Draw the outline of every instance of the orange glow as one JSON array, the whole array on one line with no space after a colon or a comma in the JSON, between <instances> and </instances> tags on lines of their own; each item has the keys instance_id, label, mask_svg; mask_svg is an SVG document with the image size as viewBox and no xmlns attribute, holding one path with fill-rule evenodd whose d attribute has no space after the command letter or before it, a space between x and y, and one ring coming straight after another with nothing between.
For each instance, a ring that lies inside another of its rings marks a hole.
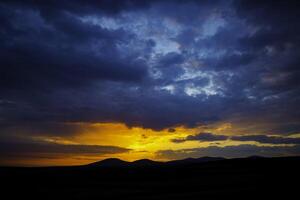
<instances>
[{"instance_id":1,"label":"orange glow","mask_svg":"<svg viewBox=\"0 0 300 200\"><path fill-rule=\"evenodd\" d=\"M66 154L62 153L42 154L36 153L33 155L29 155L23 158L13 159L6 159L6 163L0 163L6 165L37 165L41 166L50 165L78 165L85 164L113 157L129 161L132 161L145 158L156 160L164 160L157 156L156 152L162 150L176 150L193 148L206 147L213 145L223 146L232 145L238 145L245 142L240 142L227 140L218 142L218 144L211 142L188 141L181 143L174 143L170 140L177 138L181 138L201 132L211 132L219 134L225 134L229 135L233 133L235 129L239 131L239 127L234 126L230 123L220 123L209 126L201 126L193 128L189 128L181 126L173 127L175 131L170 132L166 129L158 131L136 127L129 128L125 124L119 123L67 123L78 128L78 131L72 135L61 137L47 136L32 136L32 140L65 145L73 144L71 145L89 145L114 146L129 149L129 151L123 153L89 154ZM247 143L259 145L254 142L246 142Z\"/></svg>"}]
</instances>

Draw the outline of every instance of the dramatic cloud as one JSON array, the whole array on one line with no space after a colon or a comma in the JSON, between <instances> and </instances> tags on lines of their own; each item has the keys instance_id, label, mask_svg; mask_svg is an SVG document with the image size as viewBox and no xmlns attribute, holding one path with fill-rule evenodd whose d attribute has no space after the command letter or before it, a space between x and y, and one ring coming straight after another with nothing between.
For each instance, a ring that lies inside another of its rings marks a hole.
<instances>
[{"instance_id":1,"label":"dramatic cloud","mask_svg":"<svg viewBox=\"0 0 300 200\"><path fill-rule=\"evenodd\" d=\"M87 155L92 154L96 155L100 155L129 152L129 149L118 147L111 146L89 145L62 144L49 143L43 142L45 143L18 143L11 145L13 144L5 143L1 143L0 152L4 154L18 155L23 154L31 154L40 153L55 154L59 153L60 154L68 154L77 155L75 154Z\"/></svg>"},{"instance_id":2,"label":"dramatic cloud","mask_svg":"<svg viewBox=\"0 0 300 200\"><path fill-rule=\"evenodd\" d=\"M26 141L0 141L0 164L11 165L11 164L15 165L24 164L28 162L30 166L35 165L59 165L57 159L65 160L70 159L73 161L69 163L67 162L62 162L62 165L69 164L76 164L76 162L82 163L87 163L91 162L89 158L90 157L98 159L106 156L110 157L117 154L128 153L130 149L114 146L89 145L71 144L60 144L51 142L33 141ZM34 160L38 160L38 164L34 164Z\"/></svg>"},{"instance_id":3,"label":"dramatic cloud","mask_svg":"<svg viewBox=\"0 0 300 200\"><path fill-rule=\"evenodd\" d=\"M0 2L0 135L18 135L35 135L69 137L83 131L77 123L122 123L129 127L140 127L158 131L170 129L169 134L173 134L176 127L193 128L225 122L231 123L236 127L243 127L242 134L262 134L251 138L236 137L235 141L249 140L273 144L299 144L296 140L285 137L300 132L300 72L299 63L300 51L299 2L290 0L284 1L215 0L211 1L131 0L120 1L116 0L90 0L56 1L10 0ZM187 137L182 140L221 141L227 140L227 133L216 135L207 133ZM281 135L282 139L262 135L266 134ZM179 138L177 144L183 141Z\"/></svg>"},{"instance_id":4,"label":"dramatic cloud","mask_svg":"<svg viewBox=\"0 0 300 200\"><path fill-rule=\"evenodd\" d=\"M187 141L195 141L193 140L200 141L207 141L211 142L216 141L223 141L228 139L228 136L222 135L217 135L210 133L201 133L194 135L190 135L185 138L181 139L173 139L172 141L176 143L179 143Z\"/></svg>"},{"instance_id":5,"label":"dramatic cloud","mask_svg":"<svg viewBox=\"0 0 300 200\"><path fill-rule=\"evenodd\" d=\"M219 135L211 133L198 133L200 134L193 135L189 135L184 138L172 139L171 141L175 143L180 143L188 141L212 142L223 141L228 140L228 139L232 141L240 141L247 142L252 141L261 143L266 144L300 144L300 138L286 137L278 136L258 135L249 135L233 136Z\"/></svg>"},{"instance_id":6,"label":"dramatic cloud","mask_svg":"<svg viewBox=\"0 0 300 200\"><path fill-rule=\"evenodd\" d=\"M212 146L204 148L183 149L179 150L163 150L157 152L157 157L168 159L181 159L189 157L193 157L195 158L207 156L216 157L224 157L229 158L242 157L246 157L255 155L260 156L265 156L272 157L276 156L299 155L300 151L300 146L298 145L291 147L286 146L282 147L257 146L255 145L238 145L236 146L228 146L224 147Z\"/></svg>"},{"instance_id":7,"label":"dramatic cloud","mask_svg":"<svg viewBox=\"0 0 300 200\"><path fill-rule=\"evenodd\" d=\"M257 135L247 135L243 136L235 136L231 137L231 140L240 141L255 141L260 143L271 144L300 144L300 138L296 138L282 137L275 136Z\"/></svg>"},{"instance_id":8,"label":"dramatic cloud","mask_svg":"<svg viewBox=\"0 0 300 200\"><path fill-rule=\"evenodd\" d=\"M39 118L44 121L76 121L97 122L108 121L123 122L130 126L140 126L148 128L159 129L180 125L190 126L217 121L239 115L241 120L248 120L257 115L261 116L267 121L277 122L282 120L275 113L280 113L287 123L293 121L291 125L282 124L272 127L275 130L288 126L299 127L299 116L295 111L299 107L296 100L299 93L298 80L298 27L286 24L298 21L299 16L294 7L299 6L292 3L282 3L270 4L248 1L229 2L225 1L138 1L64 1L60 2L50 1L5 1L1 3L1 76L1 101L11 102L9 109L1 105L2 125L8 122L19 124L21 119ZM281 15L277 16L277 10L282 8ZM283 102L288 106L282 107Z\"/></svg>"}]
</instances>

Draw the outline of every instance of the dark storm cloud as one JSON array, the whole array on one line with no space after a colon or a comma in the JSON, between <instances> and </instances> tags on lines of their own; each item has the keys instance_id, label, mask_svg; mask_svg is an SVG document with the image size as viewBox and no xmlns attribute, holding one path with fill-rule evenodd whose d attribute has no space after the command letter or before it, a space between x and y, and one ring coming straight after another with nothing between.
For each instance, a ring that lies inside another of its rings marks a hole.
<instances>
[{"instance_id":1,"label":"dark storm cloud","mask_svg":"<svg viewBox=\"0 0 300 200\"><path fill-rule=\"evenodd\" d=\"M181 139L173 139L172 142L177 143L179 143L187 141L203 141L207 142L218 141L223 141L228 139L228 136L222 135L218 135L210 133L201 133L194 135L190 135L185 138Z\"/></svg>"},{"instance_id":2,"label":"dark storm cloud","mask_svg":"<svg viewBox=\"0 0 300 200\"><path fill-rule=\"evenodd\" d=\"M43 134L64 135L75 133L78 127L67 127L63 122L122 122L129 126L138 126L158 130L182 125L190 127L238 118L240 122L265 123L265 129L260 131L281 134L290 134L299 131L299 101L300 97L299 78L299 3L292 1L280 1L273 3L266 1L139 1L132 0L118 1L108 1L1 1L0 9L0 131L5 134L12 132L34 132ZM213 140L212 135L201 135L203 140Z\"/></svg>"},{"instance_id":3,"label":"dark storm cloud","mask_svg":"<svg viewBox=\"0 0 300 200\"><path fill-rule=\"evenodd\" d=\"M255 155L271 157L276 156L288 156L286 155L292 156L292 155L296 156L300 154L300 146L298 145L290 147L285 146L277 147L260 146L252 145L239 145L235 146L228 146L224 147L212 146L204 148L185 149L179 150L163 150L156 153L157 157L167 159L181 159L189 157L195 157L195 158L207 156L214 157L224 157L229 158L246 157Z\"/></svg>"},{"instance_id":4,"label":"dark storm cloud","mask_svg":"<svg viewBox=\"0 0 300 200\"><path fill-rule=\"evenodd\" d=\"M77 14L87 13L104 12L108 14L115 14L120 12L124 10L132 10L142 8L146 8L150 6L151 1L148 0L143 1L135 0L125 0L121 1L117 0L99 0L101 1L93 0L83 0L67 1L69 0L57 1L53 0L39 1L28 0L22 1L15 0L11 1L9 0L3 2L9 3L15 5L20 5L43 10L45 12L49 13L59 11L68 11L73 12Z\"/></svg>"},{"instance_id":5,"label":"dark storm cloud","mask_svg":"<svg viewBox=\"0 0 300 200\"><path fill-rule=\"evenodd\" d=\"M88 145L65 144L61 144L46 142L36 142L30 141L26 142L22 141L16 142L6 141L2 141L0 147L0 157L5 157L9 156L13 157L15 156L22 157L38 155L42 156L42 154L47 154L44 156L51 155L60 154L83 155L103 155L120 153L124 153L130 151L130 149L123 148L114 146Z\"/></svg>"},{"instance_id":6,"label":"dark storm cloud","mask_svg":"<svg viewBox=\"0 0 300 200\"><path fill-rule=\"evenodd\" d=\"M183 63L184 59L182 55L174 52L172 52L165 55L165 56L160 59L159 63L161 66L162 67L168 67L174 65Z\"/></svg>"},{"instance_id":7,"label":"dark storm cloud","mask_svg":"<svg viewBox=\"0 0 300 200\"><path fill-rule=\"evenodd\" d=\"M38 135L50 136L54 135L67 137L79 134L89 129L87 125L82 124L78 123L72 123L50 122L44 122L48 120L44 119L39 119L37 118L43 115L42 113L37 113L35 118L33 118L35 116L21 115L24 117L32 117L32 118L24 119L20 119L7 124L2 123L0 127L1 127L1 134L6 138L11 134L19 135L32 136L40 136ZM10 138L8 137L8 140L14 140L14 138ZM51 116L44 116L49 118L50 120ZM51 117L54 118L58 118L58 116L54 116L56 117Z\"/></svg>"},{"instance_id":8,"label":"dark storm cloud","mask_svg":"<svg viewBox=\"0 0 300 200\"><path fill-rule=\"evenodd\" d=\"M231 137L231 140L240 141L255 141L260 143L271 144L300 144L300 138L295 138L281 137L275 136L257 135L246 135L242 136L235 136Z\"/></svg>"},{"instance_id":9,"label":"dark storm cloud","mask_svg":"<svg viewBox=\"0 0 300 200\"><path fill-rule=\"evenodd\" d=\"M211 1L203 0L200 1L190 0L183 1L179 0L124 0L121 1L117 0L78 0L72 1L64 0L60 1L50 0L41 1L27 0L22 1L16 0L5 0L2 2L8 3L14 5L19 5L27 7L39 9L43 11L48 13L60 11L67 11L72 12L78 14L84 14L89 13L87 14L93 13L92 14L104 12L104 13L110 15L114 15L126 11L133 11L147 9L156 4L165 4L169 6L173 6L173 3L179 4L190 3L195 3L204 6L213 4L221 2L220 0L215 0ZM172 12L171 8L168 12Z\"/></svg>"},{"instance_id":10,"label":"dark storm cloud","mask_svg":"<svg viewBox=\"0 0 300 200\"><path fill-rule=\"evenodd\" d=\"M224 141L229 139L233 141L240 141L247 142L251 141L258 142L264 144L300 144L300 138L296 138L279 136L259 135L250 135L230 136L217 134L209 133L198 133L200 134L186 136L185 138L172 139L171 141L175 143L180 143L188 141L212 142Z\"/></svg>"},{"instance_id":11,"label":"dark storm cloud","mask_svg":"<svg viewBox=\"0 0 300 200\"><path fill-rule=\"evenodd\" d=\"M250 53L234 54L229 53L229 54L222 57L218 59L214 58L210 58L206 60L207 64L211 66L211 69L220 70L224 70L228 69L232 70L236 67L237 69L238 67L247 65L252 62L255 58L255 55Z\"/></svg>"},{"instance_id":12,"label":"dark storm cloud","mask_svg":"<svg viewBox=\"0 0 300 200\"><path fill-rule=\"evenodd\" d=\"M110 31L93 25L88 25L73 17L62 15L53 20L53 26L48 27L48 24L40 18L37 14L30 11L18 11L13 8L2 7L2 10L9 9L11 13L6 15L4 10L4 19L9 25L2 27L1 35L4 40L1 44L1 90L16 89L29 89L33 90L37 88L44 90L62 87L77 87L85 85L98 80L104 79L126 81L140 81L146 74L146 68L136 61L118 58L110 59L111 55L115 50L115 45L120 41L124 41L128 35L121 30ZM98 55L88 46L90 42L94 43L97 38L97 42L104 42L98 47L107 48L104 55ZM26 17L30 20L35 19L37 24L23 24Z\"/></svg>"}]
</instances>

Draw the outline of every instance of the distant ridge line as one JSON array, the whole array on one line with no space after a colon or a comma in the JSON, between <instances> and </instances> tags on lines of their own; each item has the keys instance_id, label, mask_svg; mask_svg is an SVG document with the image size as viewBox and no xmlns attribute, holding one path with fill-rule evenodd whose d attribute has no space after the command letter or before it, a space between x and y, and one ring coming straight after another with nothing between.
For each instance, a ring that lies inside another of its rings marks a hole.
<instances>
[{"instance_id":1,"label":"distant ridge line","mask_svg":"<svg viewBox=\"0 0 300 200\"><path fill-rule=\"evenodd\" d=\"M165 161L156 161L148 159L143 159L137 160L130 162L126 161L116 158L110 158L95 162L85 165L86 166L92 166L107 167L111 167L140 166L149 166L168 165L180 165L198 163L212 162L215 161L226 160L226 158L220 157L202 157L198 158L188 158L179 160Z\"/></svg>"}]
</instances>

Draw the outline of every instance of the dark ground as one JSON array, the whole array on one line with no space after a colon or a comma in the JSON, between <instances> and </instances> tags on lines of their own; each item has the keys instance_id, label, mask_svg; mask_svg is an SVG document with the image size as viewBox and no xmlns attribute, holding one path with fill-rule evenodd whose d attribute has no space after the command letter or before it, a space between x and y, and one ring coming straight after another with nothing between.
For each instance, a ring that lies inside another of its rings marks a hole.
<instances>
[{"instance_id":1,"label":"dark ground","mask_svg":"<svg viewBox=\"0 0 300 200\"><path fill-rule=\"evenodd\" d=\"M126 163L121 163L117 160L110 160L103 163L99 162L88 166L72 167L17 168L9 167L0 167L1 190L2 196L7 196L3 199L12 199L16 197L20 199L184 199L209 199L215 197L225 198L226 197L238 199L255 198L260 199L264 197L268 199L275 197L280 197L283 199L296 199L300 191L299 185L300 177L300 157L264 158L254 157L250 158L225 160L221 159L205 162L201 160L188 160L170 163L154 163L145 160L140 162L128 164Z\"/></svg>"}]
</instances>

